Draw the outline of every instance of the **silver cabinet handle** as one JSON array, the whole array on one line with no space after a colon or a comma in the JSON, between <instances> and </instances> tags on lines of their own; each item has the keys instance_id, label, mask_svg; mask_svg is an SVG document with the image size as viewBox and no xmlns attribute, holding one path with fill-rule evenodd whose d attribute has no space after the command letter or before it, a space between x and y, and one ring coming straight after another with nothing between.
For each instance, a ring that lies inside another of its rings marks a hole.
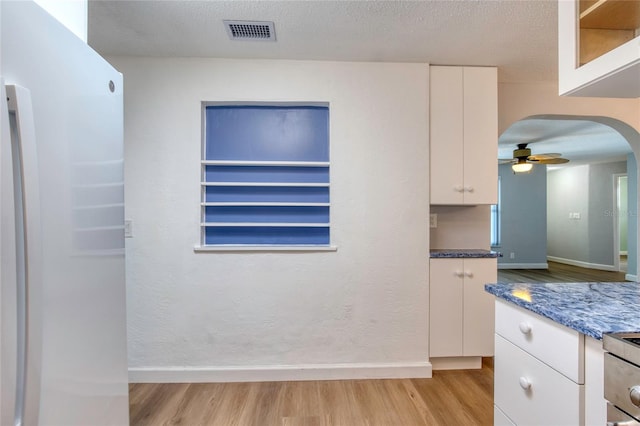
<instances>
[{"instance_id":1,"label":"silver cabinet handle","mask_svg":"<svg viewBox=\"0 0 640 426\"><path fill-rule=\"evenodd\" d=\"M638 407L640 407L640 386L636 384L636 386L631 387L629 393L629 397L632 404Z\"/></svg>"},{"instance_id":2,"label":"silver cabinet handle","mask_svg":"<svg viewBox=\"0 0 640 426\"><path fill-rule=\"evenodd\" d=\"M472 186L468 186L464 187L464 189L465 191L470 193L474 192L474 187Z\"/></svg>"},{"instance_id":3,"label":"silver cabinet handle","mask_svg":"<svg viewBox=\"0 0 640 426\"><path fill-rule=\"evenodd\" d=\"M464 192L465 189L464 188L462 185L456 185L454 188L455 191L458 192L462 192L460 193Z\"/></svg>"}]
</instances>

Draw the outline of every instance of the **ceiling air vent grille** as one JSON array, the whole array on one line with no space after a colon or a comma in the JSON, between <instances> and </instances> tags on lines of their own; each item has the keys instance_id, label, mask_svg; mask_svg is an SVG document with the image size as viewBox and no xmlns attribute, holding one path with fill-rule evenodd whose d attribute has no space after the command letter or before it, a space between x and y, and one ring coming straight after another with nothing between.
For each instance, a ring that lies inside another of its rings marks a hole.
<instances>
[{"instance_id":1,"label":"ceiling air vent grille","mask_svg":"<svg viewBox=\"0 0 640 426\"><path fill-rule=\"evenodd\" d=\"M241 21L223 20L224 24L230 39L233 40L245 40L268 41L276 41L275 34L274 23L266 21Z\"/></svg>"}]
</instances>

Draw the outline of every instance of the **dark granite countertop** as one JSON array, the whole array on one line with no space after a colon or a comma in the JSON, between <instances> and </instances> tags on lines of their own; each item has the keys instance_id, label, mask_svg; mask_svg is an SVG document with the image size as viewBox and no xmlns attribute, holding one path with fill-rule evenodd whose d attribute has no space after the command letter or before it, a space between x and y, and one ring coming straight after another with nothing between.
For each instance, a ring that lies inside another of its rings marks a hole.
<instances>
[{"instance_id":1,"label":"dark granite countertop","mask_svg":"<svg viewBox=\"0 0 640 426\"><path fill-rule=\"evenodd\" d=\"M584 334L600 340L603 333L612 332L640 332L640 284L629 282L617 282L615 283L498 283L485 285L485 290L499 298L531 311Z\"/></svg>"},{"instance_id":2,"label":"dark granite countertop","mask_svg":"<svg viewBox=\"0 0 640 426\"><path fill-rule=\"evenodd\" d=\"M430 258L493 258L502 257L501 253L489 250L479 249L430 249Z\"/></svg>"}]
</instances>

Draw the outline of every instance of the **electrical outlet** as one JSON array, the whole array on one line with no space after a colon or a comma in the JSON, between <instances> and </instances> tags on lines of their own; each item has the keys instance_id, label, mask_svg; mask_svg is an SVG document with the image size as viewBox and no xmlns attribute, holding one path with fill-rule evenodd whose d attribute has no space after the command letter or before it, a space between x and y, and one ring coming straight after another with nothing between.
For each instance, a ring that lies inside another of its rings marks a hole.
<instances>
[{"instance_id":1,"label":"electrical outlet","mask_svg":"<svg viewBox=\"0 0 640 426\"><path fill-rule=\"evenodd\" d=\"M515 254L516 253L512 252L510 254L510 259L515 259Z\"/></svg>"},{"instance_id":2,"label":"electrical outlet","mask_svg":"<svg viewBox=\"0 0 640 426\"><path fill-rule=\"evenodd\" d=\"M437 214L430 214L430 228L437 228Z\"/></svg>"}]
</instances>

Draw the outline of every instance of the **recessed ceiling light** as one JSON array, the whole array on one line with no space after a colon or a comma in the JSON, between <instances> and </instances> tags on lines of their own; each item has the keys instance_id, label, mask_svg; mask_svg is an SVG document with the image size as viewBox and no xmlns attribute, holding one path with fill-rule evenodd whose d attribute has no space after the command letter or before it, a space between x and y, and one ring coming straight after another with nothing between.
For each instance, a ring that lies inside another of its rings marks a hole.
<instances>
[{"instance_id":1,"label":"recessed ceiling light","mask_svg":"<svg viewBox=\"0 0 640 426\"><path fill-rule=\"evenodd\" d=\"M228 35L231 40L244 40L267 41L276 41L274 23L267 21L247 21L223 20Z\"/></svg>"}]
</instances>

